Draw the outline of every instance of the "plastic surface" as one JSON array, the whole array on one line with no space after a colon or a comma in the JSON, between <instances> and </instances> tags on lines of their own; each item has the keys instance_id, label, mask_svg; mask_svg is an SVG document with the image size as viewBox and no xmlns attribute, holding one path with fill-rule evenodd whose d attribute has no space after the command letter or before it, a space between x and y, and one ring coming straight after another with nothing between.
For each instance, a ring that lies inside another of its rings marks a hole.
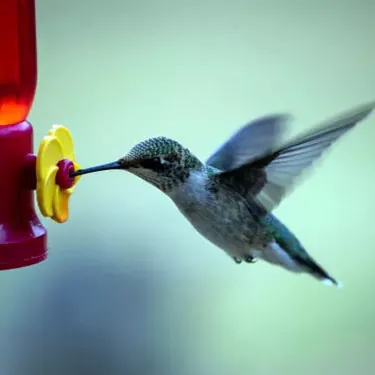
<instances>
[{"instance_id":1,"label":"plastic surface","mask_svg":"<svg viewBox=\"0 0 375 375\"><path fill-rule=\"evenodd\" d=\"M61 223L67 221L69 214L69 199L75 188L74 184L79 180L79 177L71 178L69 175L69 171L81 169L75 160L73 140L69 131L66 127L59 125L54 125L45 138L41 142L37 156L36 167L36 183L37 199L40 210L43 215L51 218L57 222Z\"/></svg>"},{"instance_id":2,"label":"plastic surface","mask_svg":"<svg viewBox=\"0 0 375 375\"><path fill-rule=\"evenodd\" d=\"M36 88L37 76L36 39L35 14L35 7L34 0L0 0L0 112L0 125L16 124L25 120L31 108L33 101Z\"/></svg>"},{"instance_id":3,"label":"plastic surface","mask_svg":"<svg viewBox=\"0 0 375 375\"><path fill-rule=\"evenodd\" d=\"M67 221L69 198L74 189L74 184L79 178L70 178L69 173L72 169L79 168L74 159L73 144L69 131L63 127L54 127L40 145L38 156L33 155L33 133L32 126L26 120L32 106L37 82L35 0L0 0L0 270L22 267L37 263L45 259L47 255L47 232L41 224L35 212L33 190L37 190L38 203L43 214L58 222Z\"/></svg>"},{"instance_id":4,"label":"plastic surface","mask_svg":"<svg viewBox=\"0 0 375 375\"><path fill-rule=\"evenodd\" d=\"M37 263L45 259L47 254L47 234L36 215L34 207L34 190L36 185L35 170L36 159L33 153L33 131L31 125L25 120L31 108L35 92L37 79L37 70L35 32L35 7L34 0L0 0L0 266L0 270L22 267Z\"/></svg>"},{"instance_id":5,"label":"plastic surface","mask_svg":"<svg viewBox=\"0 0 375 375\"><path fill-rule=\"evenodd\" d=\"M47 254L46 245L47 235L35 212L34 205L34 194L32 188L35 184L35 159L32 155L33 139L33 133L31 125L27 121L14 125L0 126L0 270L22 267L37 263L45 259Z\"/></svg>"}]
</instances>

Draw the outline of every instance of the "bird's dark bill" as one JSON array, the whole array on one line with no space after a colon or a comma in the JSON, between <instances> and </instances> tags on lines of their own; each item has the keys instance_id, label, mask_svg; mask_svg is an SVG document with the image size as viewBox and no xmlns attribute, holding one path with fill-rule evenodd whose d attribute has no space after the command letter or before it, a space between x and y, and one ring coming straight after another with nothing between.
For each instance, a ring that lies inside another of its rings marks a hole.
<instances>
[{"instance_id":1,"label":"bird's dark bill","mask_svg":"<svg viewBox=\"0 0 375 375\"><path fill-rule=\"evenodd\" d=\"M112 162L96 166L78 170L70 173L70 177L74 178L74 177L82 175L101 171L108 170L120 169L122 168L119 162L115 161L117 162Z\"/></svg>"}]
</instances>

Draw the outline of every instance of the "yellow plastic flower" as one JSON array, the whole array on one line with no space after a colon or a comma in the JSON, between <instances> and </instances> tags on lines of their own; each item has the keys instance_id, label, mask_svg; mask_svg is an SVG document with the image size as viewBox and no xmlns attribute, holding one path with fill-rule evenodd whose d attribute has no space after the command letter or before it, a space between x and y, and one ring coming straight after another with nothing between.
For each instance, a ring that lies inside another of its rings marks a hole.
<instances>
[{"instance_id":1,"label":"yellow plastic flower","mask_svg":"<svg viewBox=\"0 0 375 375\"><path fill-rule=\"evenodd\" d=\"M36 189L37 199L38 205L43 216L50 217L55 221L61 223L67 221L69 214L69 199L75 188L75 184L79 178L75 177L74 184L70 188L64 189L57 184L56 179L59 168L57 165L61 160L66 159L72 162L75 170L80 169L80 167L75 160L73 139L69 131L66 127L59 125L54 125L49 132L44 138L40 144L36 162L36 178L37 182Z\"/></svg>"}]
</instances>

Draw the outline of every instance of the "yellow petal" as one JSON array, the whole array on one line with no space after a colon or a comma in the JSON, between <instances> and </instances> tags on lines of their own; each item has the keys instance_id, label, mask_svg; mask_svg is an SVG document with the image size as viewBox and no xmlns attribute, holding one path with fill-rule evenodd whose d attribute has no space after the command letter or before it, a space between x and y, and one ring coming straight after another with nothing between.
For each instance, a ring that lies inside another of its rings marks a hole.
<instances>
[{"instance_id":1,"label":"yellow petal","mask_svg":"<svg viewBox=\"0 0 375 375\"><path fill-rule=\"evenodd\" d=\"M64 222L68 219L69 215L69 202L70 194L65 190L60 189L59 186L56 186L53 202L53 214L52 219L60 223Z\"/></svg>"},{"instance_id":2,"label":"yellow petal","mask_svg":"<svg viewBox=\"0 0 375 375\"><path fill-rule=\"evenodd\" d=\"M70 159L68 160L74 161L74 145L72 137L70 131L65 127L61 125L54 125L50 131L49 134L55 136L58 140L60 143L62 147L62 152L63 154L65 159Z\"/></svg>"},{"instance_id":3,"label":"yellow petal","mask_svg":"<svg viewBox=\"0 0 375 375\"><path fill-rule=\"evenodd\" d=\"M56 184L55 181L58 168L57 166L50 168L48 172L47 177L43 179L38 181L37 190L37 201L42 214L45 216L50 217L53 213L52 200L55 192L55 188Z\"/></svg>"},{"instance_id":4,"label":"yellow petal","mask_svg":"<svg viewBox=\"0 0 375 375\"><path fill-rule=\"evenodd\" d=\"M50 136L46 136L42 141L39 148L38 155L36 163L36 168L37 178L42 178L40 179L46 178L49 172L49 168L55 166L57 162L63 158L63 152L61 145L56 138Z\"/></svg>"}]
</instances>

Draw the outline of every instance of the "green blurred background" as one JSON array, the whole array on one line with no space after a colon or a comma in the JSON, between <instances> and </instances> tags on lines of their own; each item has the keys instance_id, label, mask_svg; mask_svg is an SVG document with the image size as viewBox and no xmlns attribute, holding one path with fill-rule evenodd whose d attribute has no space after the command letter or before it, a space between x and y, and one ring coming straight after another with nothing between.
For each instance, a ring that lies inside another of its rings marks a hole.
<instances>
[{"instance_id":1,"label":"green blurred background","mask_svg":"<svg viewBox=\"0 0 375 375\"><path fill-rule=\"evenodd\" d=\"M72 198L69 222L62 225L42 219L49 231L49 260L32 267L0 273L0 375L126 374L201 375L252 374L375 374L375 305L373 288L375 259L374 204L375 115L338 143L320 165L277 210L277 215L291 227L314 257L345 285L342 290L327 287L307 276L298 276L261 262L241 267L195 232L166 196L136 177L115 171L83 177ZM375 98L375 4L373 0L333 1L212 1L133 0L81 1L37 0L39 84L30 119L35 127L35 148L54 123L66 125L73 133L78 161L83 167L110 161L125 154L135 143L151 136L164 135L177 139L204 159L242 124L255 117L274 111L291 112L295 118L292 132L300 132L333 115Z\"/></svg>"}]
</instances>

